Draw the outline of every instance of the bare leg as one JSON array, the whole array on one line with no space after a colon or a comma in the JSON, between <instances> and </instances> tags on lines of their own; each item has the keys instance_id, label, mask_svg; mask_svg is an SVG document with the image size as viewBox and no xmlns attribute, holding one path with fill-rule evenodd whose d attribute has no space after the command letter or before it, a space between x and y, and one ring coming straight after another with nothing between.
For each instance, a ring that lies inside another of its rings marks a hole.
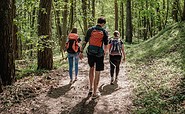
<instances>
[{"instance_id":1,"label":"bare leg","mask_svg":"<svg viewBox=\"0 0 185 114\"><path fill-rule=\"evenodd\" d=\"M94 67L90 67L89 73L89 77L90 85L89 86L91 90L92 88L92 87L94 79Z\"/></svg>"},{"instance_id":2,"label":"bare leg","mask_svg":"<svg viewBox=\"0 0 185 114\"><path fill-rule=\"evenodd\" d=\"M100 71L95 71L95 75L94 84L94 95L96 95L97 90L100 78Z\"/></svg>"}]
</instances>

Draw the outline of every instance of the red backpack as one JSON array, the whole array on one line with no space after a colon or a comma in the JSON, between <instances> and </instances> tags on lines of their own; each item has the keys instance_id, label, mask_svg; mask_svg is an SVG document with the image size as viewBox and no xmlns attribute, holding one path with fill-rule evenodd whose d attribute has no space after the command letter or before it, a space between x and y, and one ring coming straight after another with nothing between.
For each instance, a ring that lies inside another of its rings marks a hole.
<instances>
[{"instance_id":1,"label":"red backpack","mask_svg":"<svg viewBox=\"0 0 185 114\"><path fill-rule=\"evenodd\" d=\"M104 33L103 29L99 29L94 27L92 29L91 35L89 40L88 53L90 55L99 56L97 57L102 56L103 56L103 50L101 49L102 47L104 35Z\"/></svg>"},{"instance_id":2,"label":"red backpack","mask_svg":"<svg viewBox=\"0 0 185 114\"><path fill-rule=\"evenodd\" d=\"M78 34L74 33L70 33L68 36L68 42L66 42L65 48L66 48L68 53L74 53L78 52L79 47L78 44L78 38L79 38Z\"/></svg>"},{"instance_id":3,"label":"red backpack","mask_svg":"<svg viewBox=\"0 0 185 114\"><path fill-rule=\"evenodd\" d=\"M91 36L89 41L89 45L94 46L102 47L100 46L102 46L102 42L103 40L104 34L102 30L99 30L93 29L91 33Z\"/></svg>"}]
</instances>

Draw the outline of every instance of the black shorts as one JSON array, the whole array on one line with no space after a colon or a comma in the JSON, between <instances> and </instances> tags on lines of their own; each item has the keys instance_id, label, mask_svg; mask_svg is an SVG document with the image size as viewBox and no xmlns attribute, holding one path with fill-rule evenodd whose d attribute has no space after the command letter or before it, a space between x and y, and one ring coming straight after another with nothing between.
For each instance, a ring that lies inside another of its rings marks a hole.
<instances>
[{"instance_id":1,"label":"black shorts","mask_svg":"<svg viewBox=\"0 0 185 114\"><path fill-rule=\"evenodd\" d=\"M88 59L88 63L90 67L94 67L95 64L96 66L96 71L103 71L104 69L104 56L99 57L95 57L97 56L87 54Z\"/></svg>"}]
</instances>

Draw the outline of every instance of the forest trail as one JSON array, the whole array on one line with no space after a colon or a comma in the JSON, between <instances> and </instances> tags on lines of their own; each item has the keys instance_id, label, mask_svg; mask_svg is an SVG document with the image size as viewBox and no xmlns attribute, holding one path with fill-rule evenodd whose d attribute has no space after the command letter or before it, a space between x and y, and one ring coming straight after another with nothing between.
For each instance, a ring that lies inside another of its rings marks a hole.
<instances>
[{"instance_id":1,"label":"forest trail","mask_svg":"<svg viewBox=\"0 0 185 114\"><path fill-rule=\"evenodd\" d=\"M33 95L36 97L23 100L20 104L14 105L8 110L2 112L3 114L6 113L13 114L17 113L18 114L22 113L27 114L130 114L130 110L132 106L132 91L133 87L130 80L127 77L124 63L120 67L120 73L118 78L118 82L113 85L110 85L109 64L108 59L105 60L105 70L101 72L101 74L99 86L99 90L101 94L100 98L93 100L87 96L88 92L88 75L89 67L87 63L87 59L85 58L79 62L79 71L78 80L71 85L69 83L69 79L68 72L61 69L54 70L50 72L43 77L36 77L24 79L19 81L19 85L23 85L28 88L34 89L33 91L38 94Z\"/></svg>"}]
</instances>

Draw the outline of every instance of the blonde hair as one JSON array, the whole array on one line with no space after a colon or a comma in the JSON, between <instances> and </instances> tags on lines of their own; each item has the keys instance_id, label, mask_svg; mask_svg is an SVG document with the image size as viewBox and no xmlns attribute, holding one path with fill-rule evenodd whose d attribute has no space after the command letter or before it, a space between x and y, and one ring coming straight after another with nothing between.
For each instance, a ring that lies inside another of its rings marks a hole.
<instances>
[{"instance_id":1,"label":"blonde hair","mask_svg":"<svg viewBox=\"0 0 185 114\"><path fill-rule=\"evenodd\" d=\"M114 33L114 37L118 37L120 35L119 31L115 30L117 31L114 31L113 35Z\"/></svg>"}]
</instances>

